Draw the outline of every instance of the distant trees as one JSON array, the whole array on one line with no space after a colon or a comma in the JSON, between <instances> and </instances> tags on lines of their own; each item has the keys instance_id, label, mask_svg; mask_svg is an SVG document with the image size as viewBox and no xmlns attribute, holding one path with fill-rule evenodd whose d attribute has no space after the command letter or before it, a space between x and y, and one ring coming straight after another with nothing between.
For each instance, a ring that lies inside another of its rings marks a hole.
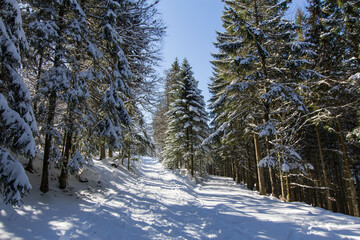
<instances>
[{"instance_id":1,"label":"distant trees","mask_svg":"<svg viewBox=\"0 0 360 240\"><path fill-rule=\"evenodd\" d=\"M219 49L219 53L213 54L214 76L210 85L212 126L214 131L206 141L214 144L213 154L215 161L211 167L212 173L229 175L247 184L251 190L255 184L261 195L269 193L287 200L300 200L330 209L358 216L357 197L359 190L354 181L358 173L357 166L359 162L355 153L359 148L359 141L350 140L350 136L356 136L359 94L357 83L359 68L358 44L354 44L359 15L358 9L352 1L309 1L309 14L297 13L296 24L283 18L288 5L287 1L242 1L231 0L225 1L226 5L222 19L225 31L218 34L218 42L214 45ZM324 142L323 139L334 139ZM342 205L348 206L345 210Z\"/></svg>"},{"instance_id":2,"label":"distant trees","mask_svg":"<svg viewBox=\"0 0 360 240\"><path fill-rule=\"evenodd\" d=\"M166 111L165 116L165 121L159 118L154 118L154 127L157 134L161 133L164 139L160 139L163 143L162 153L163 163L168 167L172 169L179 169L186 167L190 172L193 177L196 171L203 174L206 170L209 161L206 157L208 150L202 143L209 133L209 129L207 124L208 118L205 108L205 104L196 80L195 80L189 63L185 58L180 68L177 58L167 74L164 98L162 108L158 109L158 113ZM162 121L166 126L166 130L164 134L164 128L159 128Z\"/></svg>"}]
</instances>

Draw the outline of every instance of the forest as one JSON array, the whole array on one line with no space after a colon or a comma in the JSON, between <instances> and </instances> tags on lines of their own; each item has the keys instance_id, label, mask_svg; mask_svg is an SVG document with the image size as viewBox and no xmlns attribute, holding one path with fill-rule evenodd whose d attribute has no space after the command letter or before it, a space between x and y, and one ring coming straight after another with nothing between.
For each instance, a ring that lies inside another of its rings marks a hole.
<instances>
[{"instance_id":1,"label":"forest","mask_svg":"<svg viewBox=\"0 0 360 240\"><path fill-rule=\"evenodd\" d=\"M84 166L109 157L116 158L129 170L132 162L137 160L138 155L156 155L166 167L173 170L186 169L191 177L210 175L227 176L262 195L270 195L285 201L299 201L334 211L359 217L360 177L360 125L359 121L360 65L360 3L356 0L308 0L307 12L298 11L294 19L288 20L283 17L291 2L287 0L226 0L222 18L223 31L217 32L216 53L212 53L213 76L209 87L211 94L210 103L206 103L200 91L189 61L176 59L163 77L155 69L161 61L161 46L166 30L158 9L159 0L58 0L54 1L36 0L0 0L0 187L5 203L19 206L32 187L26 174L33 172L34 161L42 161L41 193L49 192L49 169L58 169L58 185L60 189L67 189L69 175L80 173ZM146 112L153 112L153 121L150 125L145 118ZM24 157L28 160L25 166L18 161Z\"/></svg>"},{"instance_id":2,"label":"forest","mask_svg":"<svg viewBox=\"0 0 360 240\"><path fill-rule=\"evenodd\" d=\"M92 154L100 154L100 159L104 159L106 154L111 157L114 151L118 151L122 164L126 158L129 165L134 152L145 154L154 148L144 121L143 110L150 107L156 99L152 94L158 81L154 68L159 60L159 51L165 28L156 7L158 1L141 0L137 1L114 1L110 0L90 1L63 0L55 1L27 1L5 0L0 2L1 17L0 26L1 31L0 114L0 166L2 189L5 202L17 205L21 204L21 199L31 188L28 178L16 159L16 155L25 155L28 160L26 170L31 172L37 154L43 162L42 175L40 190L44 193L49 191L49 168L59 168L59 188L66 189L68 174L76 174L83 166L92 162Z\"/></svg>"},{"instance_id":3,"label":"forest","mask_svg":"<svg viewBox=\"0 0 360 240\"><path fill-rule=\"evenodd\" d=\"M269 194L285 201L300 201L337 212L359 216L358 200L360 192L360 163L359 92L360 36L359 1L315 0L308 1L307 13L298 9L294 20L286 20L284 16L290 1L230 1L226 1L222 17L224 31L217 33L217 42L213 43L219 51L212 54L213 76L209 86L211 97L209 105L210 115L204 114L200 99L194 108L194 98L180 90L179 81L185 87L189 78L185 66L179 68L177 59L167 73L165 93L154 117L155 142L162 150L161 155L165 163L172 169L185 167L191 171L231 177L238 183L246 184L248 189L258 191L263 195ZM209 118L209 127L200 125Z\"/></svg>"}]
</instances>

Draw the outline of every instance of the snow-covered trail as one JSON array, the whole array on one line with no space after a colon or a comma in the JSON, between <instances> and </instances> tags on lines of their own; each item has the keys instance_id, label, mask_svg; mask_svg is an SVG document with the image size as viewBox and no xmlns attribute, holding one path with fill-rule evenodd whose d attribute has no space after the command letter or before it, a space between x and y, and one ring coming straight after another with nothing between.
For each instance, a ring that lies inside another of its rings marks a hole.
<instances>
[{"instance_id":1,"label":"snow-covered trail","mask_svg":"<svg viewBox=\"0 0 360 240\"><path fill-rule=\"evenodd\" d=\"M301 203L285 203L275 198L270 198L248 190L244 186L235 185L232 179L212 176L206 181L204 186L197 189L198 196L204 207L209 209L216 210L215 226L218 226L220 234L217 236L221 239L269 239L300 240L340 239L360 239L360 219L330 212L319 208L314 208L308 205Z\"/></svg>"},{"instance_id":2,"label":"snow-covered trail","mask_svg":"<svg viewBox=\"0 0 360 240\"><path fill-rule=\"evenodd\" d=\"M167 170L156 159L144 158L136 173L130 174L122 167L116 168L112 167L109 161L95 162L95 169L101 176L101 183L80 183L72 178L70 183L71 189L65 192L58 190L54 180L50 192L44 195L39 194L35 175L30 177L34 188L29 197L25 199L25 206L15 209L2 205L0 212L0 239L161 239L272 239L276 240L339 239L360 239L360 219L330 212L319 208L314 208L302 203L285 203L247 190L241 186L235 184L231 179L211 176L201 185L194 184L185 177Z\"/></svg>"}]
</instances>

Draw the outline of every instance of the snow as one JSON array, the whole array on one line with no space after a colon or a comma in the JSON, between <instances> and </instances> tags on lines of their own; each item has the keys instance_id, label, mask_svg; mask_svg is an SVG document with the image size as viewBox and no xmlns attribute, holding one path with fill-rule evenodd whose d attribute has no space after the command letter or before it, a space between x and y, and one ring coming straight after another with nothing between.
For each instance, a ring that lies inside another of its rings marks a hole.
<instances>
[{"instance_id":1,"label":"snow","mask_svg":"<svg viewBox=\"0 0 360 240\"><path fill-rule=\"evenodd\" d=\"M58 190L56 181L50 182L50 192L41 195L38 190L39 186L38 173L30 174L30 180L34 188L22 207L14 208L2 205L0 212L0 239L189 239L287 239L291 240L304 239L310 240L333 239L360 239L360 219L309 206L303 203L286 203L274 198L260 195L256 192L247 190L244 186L236 184L229 178L210 176L199 185L178 173L174 173L164 168L160 162L155 159L143 157L141 165L129 172L121 166L111 167L112 160L94 161L93 171L101 175L100 183L94 182L81 183L72 176L70 180L70 188L66 191Z\"/></svg>"},{"instance_id":2,"label":"snow","mask_svg":"<svg viewBox=\"0 0 360 240\"><path fill-rule=\"evenodd\" d=\"M21 164L13 158L7 150L1 147L0 148L0 181L1 185L0 186L1 192L4 196L4 203L10 203L16 205L21 205L21 199L27 192L31 190L32 186L30 185L29 180Z\"/></svg>"},{"instance_id":3,"label":"snow","mask_svg":"<svg viewBox=\"0 0 360 240\"><path fill-rule=\"evenodd\" d=\"M269 121L263 124L256 127L256 129L259 133L258 134L260 138L270 136L272 135L275 136L277 133L275 126L276 122L275 120L269 120Z\"/></svg>"},{"instance_id":4,"label":"snow","mask_svg":"<svg viewBox=\"0 0 360 240\"><path fill-rule=\"evenodd\" d=\"M13 62L16 64L20 65L21 59L21 58L15 45L13 41L11 41L10 37L7 32L6 28L2 19L0 19L0 32L2 37L1 38L1 42L0 42L4 47L5 48L0 50L1 55L7 56L6 57L7 59L5 60L9 60L6 62Z\"/></svg>"},{"instance_id":5,"label":"snow","mask_svg":"<svg viewBox=\"0 0 360 240\"><path fill-rule=\"evenodd\" d=\"M21 117L17 112L12 110L8 105L6 100L4 96L0 93L0 126L3 130L0 133L0 143L7 145L12 146L13 150L21 152L31 157L35 157L35 153L36 145L33 137L32 132L29 126Z\"/></svg>"}]
</instances>

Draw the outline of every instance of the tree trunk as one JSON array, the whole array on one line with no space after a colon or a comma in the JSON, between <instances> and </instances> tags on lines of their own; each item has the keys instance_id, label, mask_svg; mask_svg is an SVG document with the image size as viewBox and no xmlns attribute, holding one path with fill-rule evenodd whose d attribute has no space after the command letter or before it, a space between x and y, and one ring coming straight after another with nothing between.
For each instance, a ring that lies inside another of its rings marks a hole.
<instances>
[{"instance_id":1,"label":"tree trunk","mask_svg":"<svg viewBox=\"0 0 360 240\"><path fill-rule=\"evenodd\" d=\"M43 58L43 54L44 56L43 51L45 49L41 48L40 51L40 56L39 63L37 69L37 74L35 88L35 95L38 94L39 86L39 81L41 77L42 72ZM35 117L39 117L37 115L37 107L38 101L36 100L37 101L33 101L33 111L35 115Z\"/></svg>"},{"instance_id":2,"label":"tree trunk","mask_svg":"<svg viewBox=\"0 0 360 240\"><path fill-rule=\"evenodd\" d=\"M315 125L317 137L318 145L320 156L321 163L322 169L322 175L326 189L326 194L328 209L331 211L333 211L332 203L331 198L330 187L327 175L326 167L325 163L324 156L321 139L320 132L318 125Z\"/></svg>"},{"instance_id":3,"label":"tree trunk","mask_svg":"<svg viewBox=\"0 0 360 240\"><path fill-rule=\"evenodd\" d=\"M270 180L271 184L272 196L277 197L276 185L276 181L275 174L273 168L274 167L269 167L269 172Z\"/></svg>"},{"instance_id":4,"label":"tree trunk","mask_svg":"<svg viewBox=\"0 0 360 240\"><path fill-rule=\"evenodd\" d=\"M232 176L233 181L236 181L236 177L235 162L234 157L232 157L231 160Z\"/></svg>"},{"instance_id":5,"label":"tree trunk","mask_svg":"<svg viewBox=\"0 0 360 240\"><path fill-rule=\"evenodd\" d=\"M48 192L49 188L48 184L49 180L49 164L50 152L51 148L52 134L51 133L47 133L46 132L44 149L43 162L42 177L40 187L40 191L44 193ZM46 120L47 126L52 126L53 124L53 120L55 116L56 98L56 93L55 91L51 92L51 93L49 97L48 109L47 122Z\"/></svg>"},{"instance_id":6,"label":"tree trunk","mask_svg":"<svg viewBox=\"0 0 360 240\"><path fill-rule=\"evenodd\" d=\"M260 195L266 195L266 188L264 176L264 169L258 165L261 159L261 155L260 148L259 138L257 134L254 134L254 145L255 149L256 161L258 177L259 189Z\"/></svg>"},{"instance_id":7,"label":"tree trunk","mask_svg":"<svg viewBox=\"0 0 360 240\"><path fill-rule=\"evenodd\" d=\"M234 167L235 173L235 180L237 184L240 184L241 183L240 172L240 168L238 158L236 152L236 150L233 150Z\"/></svg>"},{"instance_id":8,"label":"tree trunk","mask_svg":"<svg viewBox=\"0 0 360 240\"><path fill-rule=\"evenodd\" d=\"M112 158L113 156L113 152L111 147L109 147L108 150L108 154L109 158Z\"/></svg>"},{"instance_id":9,"label":"tree trunk","mask_svg":"<svg viewBox=\"0 0 360 240\"><path fill-rule=\"evenodd\" d=\"M123 149L122 148L120 152L121 158L121 165L124 166L124 159L125 157Z\"/></svg>"},{"instance_id":10,"label":"tree trunk","mask_svg":"<svg viewBox=\"0 0 360 240\"><path fill-rule=\"evenodd\" d=\"M68 173L68 164L70 156L70 154L72 146L72 134L73 136L72 130L72 126L70 126L68 131L66 134L66 138L65 149L63 158L62 162L61 173L59 177L59 188L61 189L65 189L67 185Z\"/></svg>"},{"instance_id":11,"label":"tree trunk","mask_svg":"<svg viewBox=\"0 0 360 240\"><path fill-rule=\"evenodd\" d=\"M100 144L100 160L102 160L106 158L105 142L106 141L102 138L101 137Z\"/></svg>"},{"instance_id":12,"label":"tree trunk","mask_svg":"<svg viewBox=\"0 0 360 240\"><path fill-rule=\"evenodd\" d=\"M284 200L286 199L285 190L284 177L282 171L282 165L280 153L278 157L279 165L279 174L281 189L281 199Z\"/></svg>"},{"instance_id":13,"label":"tree trunk","mask_svg":"<svg viewBox=\"0 0 360 240\"><path fill-rule=\"evenodd\" d=\"M128 162L127 167L128 172L130 170L130 166L131 154L130 146L129 145L128 154L128 160L127 164Z\"/></svg>"},{"instance_id":14,"label":"tree trunk","mask_svg":"<svg viewBox=\"0 0 360 240\"><path fill-rule=\"evenodd\" d=\"M33 159L31 156L30 158L25 169L27 171L31 173L35 172L34 171L33 164Z\"/></svg>"},{"instance_id":15,"label":"tree trunk","mask_svg":"<svg viewBox=\"0 0 360 240\"><path fill-rule=\"evenodd\" d=\"M40 77L41 77L43 61L43 49L41 49L40 52L40 57L39 64L37 70L37 75L35 87L35 94L38 94L39 82ZM33 158L30 158L25 169L26 170L32 173L34 172L33 163ZM35 118L38 119L37 112L37 101L33 101L33 111L35 115Z\"/></svg>"},{"instance_id":16,"label":"tree trunk","mask_svg":"<svg viewBox=\"0 0 360 240\"><path fill-rule=\"evenodd\" d=\"M247 175L246 173L247 188L251 190L253 190L254 186L253 179L252 168L251 164L250 149L249 143L246 143L246 152L247 154L246 159Z\"/></svg>"},{"instance_id":17,"label":"tree trunk","mask_svg":"<svg viewBox=\"0 0 360 240\"><path fill-rule=\"evenodd\" d=\"M41 182L40 187L40 191L44 193L48 192L49 190L49 184L48 186L49 178L49 160L51 144L52 135L50 134L46 134L45 138L45 142L43 160L43 165Z\"/></svg>"},{"instance_id":18,"label":"tree trunk","mask_svg":"<svg viewBox=\"0 0 360 240\"><path fill-rule=\"evenodd\" d=\"M350 214L349 213L347 205L348 200L346 198L346 185L344 181L342 170L343 168L341 165L341 159L339 159L336 153L333 153L333 161L332 161L334 164L335 174L337 185L337 191L336 204L339 212L346 214Z\"/></svg>"},{"instance_id":19,"label":"tree trunk","mask_svg":"<svg viewBox=\"0 0 360 240\"><path fill-rule=\"evenodd\" d=\"M194 176L194 153L193 144L191 144L191 176Z\"/></svg>"},{"instance_id":20,"label":"tree trunk","mask_svg":"<svg viewBox=\"0 0 360 240\"><path fill-rule=\"evenodd\" d=\"M286 197L286 201L289 202L291 201L290 182L289 183L288 173L285 173L286 185L286 191L287 189Z\"/></svg>"},{"instance_id":21,"label":"tree trunk","mask_svg":"<svg viewBox=\"0 0 360 240\"><path fill-rule=\"evenodd\" d=\"M282 168L281 154L279 153L278 152L278 157L279 171L279 175L281 191L281 198L282 200L286 200L285 189L284 178ZM278 135L276 135L276 139L278 140L279 139Z\"/></svg>"},{"instance_id":22,"label":"tree trunk","mask_svg":"<svg viewBox=\"0 0 360 240\"><path fill-rule=\"evenodd\" d=\"M345 138L343 134L343 130L340 118L341 117L337 117L336 120L339 132L340 146L343 153L343 158L344 176L346 181L347 181L349 189L348 190L348 194L351 198L352 215L357 216L355 217L360 217L359 212L357 198L355 186L353 177L351 169L351 164L350 160L348 156L345 142Z\"/></svg>"}]
</instances>

